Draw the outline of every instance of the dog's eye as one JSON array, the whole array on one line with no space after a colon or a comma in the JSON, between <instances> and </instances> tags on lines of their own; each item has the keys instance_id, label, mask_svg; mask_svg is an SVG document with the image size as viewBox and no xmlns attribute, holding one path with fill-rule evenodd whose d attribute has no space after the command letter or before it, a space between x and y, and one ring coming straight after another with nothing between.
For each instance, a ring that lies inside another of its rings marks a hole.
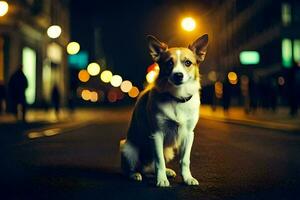
<instances>
[{"instance_id":1,"label":"dog's eye","mask_svg":"<svg viewBox=\"0 0 300 200\"><path fill-rule=\"evenodd\" d=\"M187 60L184 62L185 66L190 67L192 64L192 62L188 60Z\"/></svg>"},{"instance_id":2,"label":"dog's eye","mask_svg":"<svg viewBox=\"0 0 300 200\"><path fill-rule=\"evenodd\" d=\"M173 60L171 59L166 62L167 66L172 67L174 64Z\"/></svg>"}]
</instances>

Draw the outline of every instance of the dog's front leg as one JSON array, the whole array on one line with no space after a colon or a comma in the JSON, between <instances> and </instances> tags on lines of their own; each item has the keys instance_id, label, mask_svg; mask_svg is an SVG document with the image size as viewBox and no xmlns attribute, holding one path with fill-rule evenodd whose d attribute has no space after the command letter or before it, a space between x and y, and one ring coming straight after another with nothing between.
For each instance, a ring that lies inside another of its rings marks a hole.
<instances>
[{"instance_id":1,"label":"dog's front leg","mask_svg":"<svg viewBox=\"0 0 300 200\"><path fill-rule=\"evenodd\" d=\"M165 158L164 160L163 147L164 137L163 133L159 132L158 132L153 135L154 149L155 166L156 174L157 181L156 184L158 187L166 187L170 186L170 184L167 178L166 171Z\"/></svg>"},{"instance_id":2,"label":"dog's front leg","mask_svg":"<svg viewBox=\"0 0 300 200\"><path fill-rule=\"evenodd\" d=\"M190 169L190 155L193 142L194 138L194 132L189 132L184 139L181 147L180 154L181 176L182 174L183 180L187 185L199 185L198 181L192 176Z\"/></svg>"}]
</instances>

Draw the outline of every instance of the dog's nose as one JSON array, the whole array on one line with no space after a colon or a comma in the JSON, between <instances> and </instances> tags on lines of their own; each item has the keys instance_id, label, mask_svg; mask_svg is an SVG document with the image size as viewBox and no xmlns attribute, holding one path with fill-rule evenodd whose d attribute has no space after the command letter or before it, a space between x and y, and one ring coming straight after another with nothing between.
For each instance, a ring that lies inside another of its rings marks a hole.
<instances>
[{"instance_id":1,"label":"dog's nose","mask_svg":"<svg viewBox=\"0 0 300 200\"><path fill-rule=\"evenodd\" d=\"M183 73L179 72L173 74L173 79L175 84L178 85L182 83L183 77L184 76Z\"/></svg>"}]
</instances>

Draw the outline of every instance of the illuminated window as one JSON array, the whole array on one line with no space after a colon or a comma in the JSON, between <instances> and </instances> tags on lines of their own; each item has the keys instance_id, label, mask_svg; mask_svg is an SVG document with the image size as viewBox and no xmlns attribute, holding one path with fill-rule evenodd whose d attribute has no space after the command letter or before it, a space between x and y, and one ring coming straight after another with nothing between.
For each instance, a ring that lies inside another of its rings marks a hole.
<instances>
[{"instance_id":1,"label":"illuminated window","mask_svg":"<svg viewBox=\"0 0 300 200\"><path fill-rule=\"evenodd\" d=\"M290 68L292 65L292 43L290 39L288 39L286 38L282 40L282 65L286 68Z\"/></svg>"},{"instance_id":2,"label":"illuminated window","mask_svg":"<svg viewBox=\"0 0 300 200\"><path fill-rule=\"evenodd\" d=\"M22 57L23 71L28 81L28 87L25 93L27 103L29 104L33 104L35 102L36 90L36 52L32 49L28 47L24 47L22 53Z\"/></svg>"},{"instance_id":3,"label":"illuminated window","mask_svg":"<svg viewBox=\"0 0 300 200\"><path fill-rule=\"evenodd\" d=\"M248 65L252 64L250 65L258 64L260 61L260 54L256 51L242 51L239 56L240 58L240 60L241 64L246 65Z\"/></svg>"},{"instance_id":4,"label":"illuminated window","mask_svg":"<svg viewBox=\"0 0 300 200\"><path fill-rule=\"evenodd\" d=\"M290 4L286 3L282 3L281 8L282 22L283 26L287 26L290 25L291 21L292 21L291 8Z\"/></svg>"},{"instance_id":5,"label":"illuminated window","mask_svg":"<svg viewBox=\"0 0 300 200\"><path fill-rule=\"evenodd\" d=\"M295 41L294 39L293 49L293 53L294 61L298 63L299 61L300 63L300 39L296 39Z\"/></svg>"}]
</instances>

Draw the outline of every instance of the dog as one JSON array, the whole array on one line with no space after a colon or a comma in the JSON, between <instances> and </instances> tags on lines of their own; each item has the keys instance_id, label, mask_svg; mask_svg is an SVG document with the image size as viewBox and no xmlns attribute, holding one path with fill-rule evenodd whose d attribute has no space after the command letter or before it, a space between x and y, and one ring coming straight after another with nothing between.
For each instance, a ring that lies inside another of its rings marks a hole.
<instances>
[{"instance_id":1,"label":"dog","mask_svg":"<svg viewBox=\"0 0 300 200\"><path fill-rule=\"evenodd\" d=\"M199 38L186 48L180 47L168 48L167 44L161 42L153 36L147 36L149 46L150 54L154 62L159 65L159 72L157 78L154 83L149 85L141 94L136 103L128 130L126 139L120 142L121 150L121 167L123 172L132 179L138 181L142 181L142 174L153 172L156 178L156 185L159 187L166 187L171 186L167 177L176 177L175 171L166 167L166 163L173 159L176 153L179 157L181 173L184 183L188 185L199 185L198 181L192 176L190 169L190 157L194 136L194 129L199 119L200 105L200 91L201 87L200 82L199 65L204 59L207 51L208 43L208 35L206 34Z\"/></svg>"}]
</instances>

